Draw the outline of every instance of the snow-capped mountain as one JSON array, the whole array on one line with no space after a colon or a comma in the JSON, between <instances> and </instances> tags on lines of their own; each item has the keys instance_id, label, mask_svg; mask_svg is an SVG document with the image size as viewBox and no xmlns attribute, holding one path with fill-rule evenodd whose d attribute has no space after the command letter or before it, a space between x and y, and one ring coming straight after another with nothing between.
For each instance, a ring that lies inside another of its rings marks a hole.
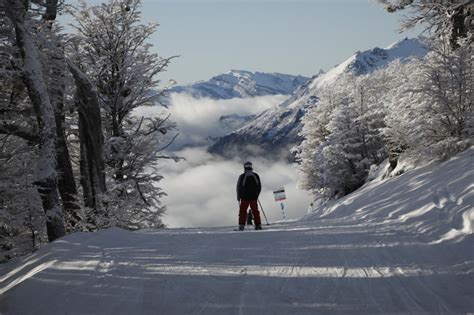
<instances>
[{"instance_id":1,"label":"snow-capped mountain","mask_svg":"<svg viewBox=\"0 0 474 315\"><path fill-rule=\"evenodd\" d=\"M254 72L238 70L232 70L227 73L218 75L206 81L199 82L185 86L177 86L170 89L169 93L186 93L196 98L208 97L214 99L246 98L250 97L281 94L284 95L290 95L300 86L310 79L303 76L298 76L276 73L270 73Z\"/></svg>"},{"instance_id":2,"label":"snow-capped mountain","mask_svg":"<svg viewBox=\"0 0 474 315\"><path fill-rule=\"evenodd\" d=\"M418 39L405 39L391 45L384 49L378 48L362 52L358 51L352 56L329 71L315 76L299 88L288 100L276 107L268 109L246 123L238 130L217 140L209 149L210 152L225 155L231 154L236 150L241 152L247 148L249 153L262 152L282 153L287 157L291 148L303 141L299 134L302 127L301 120L308 108L314 106L318 101L317 90L325 85L329 86L345 73L351 73L355 75L369 74L375 70L386 66L391 62L397 59L404 61L414 57L422 57L429 51Z\"/></svg>"},{"instance_id":3,"label":"snow-capped mountain","mask_svg":"<svg viewBox=\"0 0 474 315\"><path fill-rule=\"evenodd\" d=\"M362 52L358 51L352 56L323 75L313 80L309 87L312 89L326 85L329 85L335 81L343 74L349 72L358 75L362 75L370 73L377 69L385 67L391 62L398 59L403 61L415 57L423 57L427 52L427 48L417 39L409 39L407 38L399 42L394 43L386 48L382 49L377 47L371 50Z\"/></svg>"},{"instance_id":4,"label":"snow-capped mountain","mask_svg":"<svg viewBox=\"0 0 474 315\"><path fill-rule=\"evenodd\" d=\"M178 125L180 136L170 148L178 150L191 146L209 145L215 142L217 138L234 132L252 119L255 115L268 108L273 107L289 98L297 88L308 81L308 77L274 73L265 73L233 70L225 74L218 75L207 81L200 82L187 86L177 86L169 90L160 100L161 104L166 106ZM199 113L199 119L189 117L189 113Z\"/></svg>"}]
</instances>

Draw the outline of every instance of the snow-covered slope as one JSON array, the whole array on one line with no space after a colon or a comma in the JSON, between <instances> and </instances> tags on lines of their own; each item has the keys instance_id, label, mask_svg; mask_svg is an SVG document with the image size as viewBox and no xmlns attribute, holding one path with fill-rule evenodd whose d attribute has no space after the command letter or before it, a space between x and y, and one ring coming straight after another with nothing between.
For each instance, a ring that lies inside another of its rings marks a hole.
<instances>
[{"instance_id":1,"label":"snow-covered slope","mask_svg":"<svg viewBox=\"0 0 474 315\"><path fill-rule=\"evenodd\" d=\"M474 148L446 162L429 165L390 179L377 179L332 205L317 210L301 220L264 226L264 231L235 232L229 227L128 232L120 229L111 229L95 233L77 233L56 241L33 254L0 266L0 314L49 314L342 314L466 314L474 312L474 209ZM281 210L265 207L266 212Z\"/></svg>"},{"instance_id":2,"label":"snow-covered slope","mask_svg":"<svg viewBox=\"0 0 474 315\"><path fill-rule=\"evenodd\" d=\"M387 161L380 166L379 176L366 184L356 191L338 200L316 208L312 212L302 219L306 221L334 218L341 218L361 222L382 224L390 227L399 226L405 230L428 238L435 242L439 242L474 233L474 147L447 161L441 164L435 163L409 171L401 175L391 178L387 171L389 166ZM400 164L392 173L399 172ZM471 248L474 252L474 242ZM403 165L403 160L398 163Z\"/></svg>"},{"instance_id":3,"label":"snow-covered slope","mask_svg":"<svg viewBox=\"0 0 474 315\"><path fill-rule=\"evenodd\" d=\"M370 73L377 69L383 68L393 61L399 59L403 61L404 60L415 57L422 57L427 54L427 49L419 40L407 38L399 42L394 43L383 49L377 47L371 50L362 52L358 51L352 56L323 75L313 80L309 86L310 89L321 87L325 85L329 85L337 80L338 77L345 73L350 72L356 75L361 75Z\"/></svg>"},{"instance_id":4,"label":"snow-covered slope","mask_svg":"<svg viewBox=\"0 0 474 315\"><path fill-rule=\"evenodd\" d=\"M200 98L205 97L215 99L246 98L250 97L281 94L286 95L292 94L297 88L309 79L307 77L276 73L270 73L254 72L238 70L232 70L227 73L218 75L212 78L207 81L199 82L186 86L176 86L169 90L170 93L186 93L196 98Z\"/></svg>"},{"instance_id":5,"label":"snow-covered slope","mask_svg":"<svg viewBox=\"0 0 474 315\"><path fill-rule=\"evenodd\" d=\"M409 58L424 56L427 52L425 46L416 39L406 39L391 45L385 49L377 48L362 52L358 52L328 72L315 76L309 81L298 89L291 98L279 106L267 110L246 123L241 128L230 134L221 138L210 148L210 152L227 155L236 151L242 152L246 147L251 149L250 152L257 150L271 154L279 151L289 155L289 149L302 141L299 135L301 128L301 119L308 108L315 105L318 100L318 89L325 85L329 86L345 73L352 73L356 75L367 74L387 65L396 59L405 60Z\"/></svg>"}]
</instances>

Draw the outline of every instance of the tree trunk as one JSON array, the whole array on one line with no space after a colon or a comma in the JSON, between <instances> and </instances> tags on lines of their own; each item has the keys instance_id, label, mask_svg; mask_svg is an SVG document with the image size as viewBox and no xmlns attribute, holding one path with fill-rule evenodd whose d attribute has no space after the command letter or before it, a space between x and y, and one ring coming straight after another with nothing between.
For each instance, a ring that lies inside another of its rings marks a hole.
<instances>
[{"instance_id":1,"label":"tree trunk","mask_svg":"<svg viewBox=\"0 0 474 315\"><path fill-rule=\"evenodd\" d=\"M66 222L74 228L81 220L81 218L78 213L80 208L76 201L78 192L75 180L64 128L65 121L64 106L65 84L66 64L64 52L58 48L58 50L52 50L49 55L51 66L51 77L49 81L49 92L52 105L55 112L55 119L57 135L57 146L56 151L59 170L58 178L59 190L63 206L64 213L67 214ZM43 21L53 21L57 18L58 0L47 0L46 5L46 10L43 16ZM51 29L51 24L47 24L43 31L49 32L53 39L55 36Z\"/></svg>"},{"instance_id":2,"label":"tree trunk","mask_svg":"<svg viewBox=\"0 0 474 315\"><path fill-rule=\"evenodd\" d=\"M80 150L80 169L81 177L80 181L83 189L83 198L85 206L91 209L96 209L96 203L95 192L93 188L93 182L91 176L91 171L89 165L87 153L87 144L86 146L87 138L87 133L84 126L83 118L80 115L79 120L79 128Z\"/></svg>"},{"instance_id":3,"label":"tree trunk","mask_svg":"<svg viewBox=\"0 0 474 315\"><path fill-rule=\"evenodd\" d=\"M104 155L103 142L102 125L99 100L95 87L84 73L80 69L70 62L68 62L69 68L74 77L77 88L81 153L81 184L84 189L85 204L94 209L97 209L101 194L106 192Z\"/></svg>"},{"instance_id":4,"label":"tree trunk","mask_svg":"<svg viewBox=\"0 0 474 315\"><path fill-rule=\"evenodd\" d=\"M459 38L468 38L468 33L474 31L474 21L473 17L474 9L474 5L473 1L469 1L459 5L454 11L450 17L452 29L451 30L450 39L449 37L451 47L455 50L460 47L458 43ZM472 44L472 36L470 40Z\"/></svg>"},{"instance_id":5,"label":"tree trunk","mask_svg":"<svg viewBox=\"0 0 474 315\"><path fill-rule=\"evenodd\" d=\"M65 85L64 80L66 69L65 59L63 54L51 55L53 65L51 75L52 75L50 91L52 105L55 111L55 121L57 137L57 144L56 151L59 170L58 183L59 181L59 191L63 205L64 213L66 213L68 222L73 228L82 220L78 213L80 208L76 201L76 197L78 193L66 138L64 124L65 124L64 103Z\"/></svg>"},{"instance_id":6,"label":"tree trunk","mask_svg":"<svg viewBox=\"0 0 474 315\"><path fill-rule=\"evenodd\" d=\"M25 22L26 8L21 0L6 0L6 11L13 23L16 33L17 44L23 59L23 78L35 111L39 128L39 155L36 185L40 194L44 211L46 215L47 230L49 242L65 235L65 230L63 214L59 198L57 176L56 145L57 134L55 122L54 111L50 101L37 48L31 35L28 31Z\"/></svg>"},{"instance_id":7,"label":"tree trunk","mask_svg":"<svg viewBox=\"0 0 474 315\"><path fill-rule=\"evenodd\" d=\"M47 0L46 3L46 10L43 16L43 19L48 21L55 20L57 15L58 4L58 0Z\"/></svg>"},{"instance_id":8,"label":"tree trunk","mask_svg":"<svg viewBox=\"0 0 474 315\"><path fill-rule=\"evenodd\" d=\"M76 197L78 194L77 188L74 177L71 161L64 131L64 114L57 111L55 115L56 129L58 138L56 150L59 170L60 172L58 177L59 191L63 204L64 210L68 215L68 220L72 227L76 226L81 220L81 218L77 212L81 209L77 203Z\"/></svg>"}]
</instances>

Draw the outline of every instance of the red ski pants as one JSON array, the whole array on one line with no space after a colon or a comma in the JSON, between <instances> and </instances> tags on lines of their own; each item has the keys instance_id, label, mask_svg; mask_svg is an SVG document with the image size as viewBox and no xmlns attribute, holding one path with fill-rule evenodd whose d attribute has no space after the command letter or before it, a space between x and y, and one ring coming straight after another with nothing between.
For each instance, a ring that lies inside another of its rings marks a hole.
<instances>
[{"instance_id":1,"label":"red ski pants","mask_svg":"<svg viewBox=\"0 0 474 315\"><path fill-rule=\"evenodd\" d=\"M239 225L245 225L247 218L247 210L250 204L255 224L260 226L261 222L261 221L259 213L257 200L245 200L241 199L240 201L239 218Z\"/></svg>"}]
</instances>

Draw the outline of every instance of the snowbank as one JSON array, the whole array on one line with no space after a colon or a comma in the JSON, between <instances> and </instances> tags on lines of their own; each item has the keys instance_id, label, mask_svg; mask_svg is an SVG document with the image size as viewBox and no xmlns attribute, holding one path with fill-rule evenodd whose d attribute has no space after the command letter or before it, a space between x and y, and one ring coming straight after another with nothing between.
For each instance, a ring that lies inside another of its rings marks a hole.
<instances>
[{"instance_id":1,"label":"snowbank","mask_svg":"<svg viewBox=\"0 0 474 315\"><path fill-rule=\"evenodd\" d=\"M360 223L374 223L390 225L404 225L405 229L431 237L434 242L439 242L450 239L454 239L473 233L474 217L474 148L472 148L443 163L433 163L404 173L398 176L391 178L382 179L386 167L381 167L381 171L377 173L377 177L356 191L338 200L319 207L301 220L308 220L333 219L337 218Z\"/></svg>"}]
</instances>

